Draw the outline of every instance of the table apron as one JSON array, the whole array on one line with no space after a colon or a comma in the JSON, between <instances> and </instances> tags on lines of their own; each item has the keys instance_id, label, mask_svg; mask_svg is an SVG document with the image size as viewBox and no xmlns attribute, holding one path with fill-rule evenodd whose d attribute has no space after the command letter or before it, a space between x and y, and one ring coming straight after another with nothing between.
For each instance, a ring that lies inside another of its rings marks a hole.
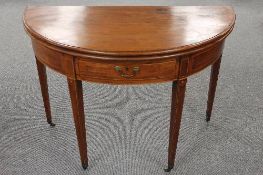
<instances>
[{"instance_id":1,"label":"table apron","mask_svg":"<svg viewBox=\"0 0 263 175\"><path fill-rule=\"evenodd\" d=\"M126 60L104 60L102 61L70 55L54 49L45 46L42 42L32 39L32 43L35 54L38 60L50 68L72 79L75 79L99 83L116 84L136 84L157 83L177 80L178 79L183 79L204 69L215 62L222 54L224 46L224 40L223 40L198 51L190 54L186 54L182 56L175 56L167 59L145 60L132 61Z\"/></svg>"}]
</instances>

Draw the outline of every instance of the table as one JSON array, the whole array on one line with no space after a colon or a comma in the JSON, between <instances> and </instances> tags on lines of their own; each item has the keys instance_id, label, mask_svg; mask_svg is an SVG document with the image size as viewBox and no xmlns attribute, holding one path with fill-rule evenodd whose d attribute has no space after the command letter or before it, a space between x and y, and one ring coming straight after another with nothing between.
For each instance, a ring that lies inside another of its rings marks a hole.
<instances>
[{"instance_id":1,"label":"table","mask_svg":"<svg viewBox=\"0 0 263 175\"><path fill-rule=\"evenodd\" d=\"M206 113L206 121L210 120L225 39L232 31L235 21L235 14L232 7L226 6L154 6L89 6L30 6L25 9L23 20L25 30L31 39L36 61L47 121L52 126L56 126L52 121L49 98L46 71L46 66L66 76L71 100L74 120L81 162L84 169L88 167L87 147L83 99L82 81L115 84L136 84L155 83L173 81L168 152L168 167L165 171L170 171L174 166L181 119L187 80L189 76L198 72L211 65L211 72Z\"/></svg>"}]
</instances>

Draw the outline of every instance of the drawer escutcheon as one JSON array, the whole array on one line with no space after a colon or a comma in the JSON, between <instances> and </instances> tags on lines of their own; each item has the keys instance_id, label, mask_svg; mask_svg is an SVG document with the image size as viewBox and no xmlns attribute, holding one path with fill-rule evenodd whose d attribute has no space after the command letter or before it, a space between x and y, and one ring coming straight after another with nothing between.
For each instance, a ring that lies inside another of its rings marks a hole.
<instances>
[{"instance_id":1,"label":"drawer escutcheon","mask_svg":"<svg viewBox=\"0 0 263 175\"><path fill-rule=\"evenodd\" d=\"M120 66L115 66L114 69L117 73L118 72L121 77L127 78L131 78L135 76L136 76L136 75L140 70L141 69L137 66L133 67L132 70L132 74L126 74ZM125 70L127 71L130 69L127 67L125 67Z\"/></svg>"}]
</instances>

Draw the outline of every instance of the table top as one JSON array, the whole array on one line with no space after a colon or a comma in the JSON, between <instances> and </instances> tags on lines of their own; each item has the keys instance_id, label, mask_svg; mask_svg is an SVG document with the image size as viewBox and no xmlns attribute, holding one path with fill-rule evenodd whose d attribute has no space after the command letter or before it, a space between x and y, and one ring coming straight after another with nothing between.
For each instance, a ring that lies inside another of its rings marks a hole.
<instances>
[{"instance_id":1,"label":"table top","mask_svg":"<svg viewBox=\"0 0 263 175\"><path fill-rule=\"evenodd\" d=\"M226 6L31 6L26 8L24 15L24 25L27 32L33 37L64 49L86 53L112 56L117 55L127 56L164 54L177 53L192 49L209 43L225 35L231 31L234 25L235 19L235 14L232 7Z\"/></svg>"}]
</instances>

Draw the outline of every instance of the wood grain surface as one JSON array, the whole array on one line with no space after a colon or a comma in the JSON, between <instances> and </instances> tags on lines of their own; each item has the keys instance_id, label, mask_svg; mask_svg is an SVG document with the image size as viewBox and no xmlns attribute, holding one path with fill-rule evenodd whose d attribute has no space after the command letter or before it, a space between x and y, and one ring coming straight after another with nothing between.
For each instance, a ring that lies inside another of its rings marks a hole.
<instances>
[{"instance_id":1,"label":"wood grain surface","mask_svg":"<svg viewBox=\"0 0 263 175\"><path fill-rule=\"evenodd\" d=\"M220 37L224 36L233 26L235 19L235 15L232 7L224 6L181 6L169 7L165 6L161 7L123 7L119 6L109 7L67 6L33 6L26 9L24 15L24 22L26 30L33 36L40 39L66 49L90 53L113 55L136 55L141 54L146 55L168 53L174 53L190 49L194 47L199 46Z\"/></svg>"},{"instance_id":2,"label":"wood grain surface","mask_svg":"<svg viewBox=\"0 0 263 175\"><path fill-rule=\"evenodd\" d=\"M24 27L31 38L34 51L36 56L40 83L48 121L51 121L48 93L45 71L45 65L58 72L67 76L80 155L82 165L85 170L88 164L82 85L82 80L101 83L120 84L140 84L173 81L169 144L168 151L168 167L165 171L169 172L174 166L181 119L187 79L191 75L200 71L212 65L207 107L207 122L210 118L215 94L221 59L226 38L234 28L235 14L231 7L225 6L147 7L115 7L109 6L105 7L69 6L36 6L26 8L24 15Z\"/></svg>"}]
</instances>

